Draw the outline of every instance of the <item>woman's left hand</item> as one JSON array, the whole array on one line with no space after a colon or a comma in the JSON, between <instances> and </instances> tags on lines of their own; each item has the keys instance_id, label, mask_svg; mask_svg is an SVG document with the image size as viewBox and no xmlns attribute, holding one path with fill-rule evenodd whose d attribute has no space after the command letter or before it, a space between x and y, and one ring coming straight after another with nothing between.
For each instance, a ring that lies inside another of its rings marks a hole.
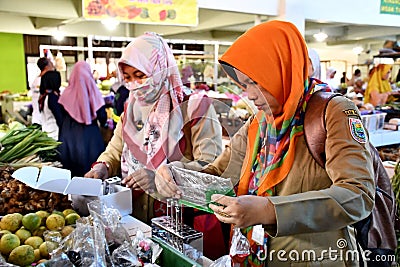
<instances>
[{"instance_id":1,"label":"woman's left hand","mask_svg":"<svg viewBox=\"0 0 400 267\"><path fill-rule=\"evenodd\" d=\"M149 170L145 168L142 168L138 170L129 175L122 180L122 184L125 184L125 186L131 188L135 190L142 190L146 192L147 193L154 193L155 189L155 185L154 180L155 175L154 171Z\"/></svg>"},{"instance_id":2,"label":"woman's left hand","mask_svg":"<svg viewBox=\"0 0 400 267\"><path fill-rule=\"evenodd\" d=\"M219 194L214 194L211 198L213 202L220 204L222 206L211 204L208 206L214 211L217 218L222 222L232 224L239 228L244 228L252 225L263 224L276 224L276 218L274 205L269 201L268 197L245 195L234 197L226 196Z\"/></svg>"}]
</instances>

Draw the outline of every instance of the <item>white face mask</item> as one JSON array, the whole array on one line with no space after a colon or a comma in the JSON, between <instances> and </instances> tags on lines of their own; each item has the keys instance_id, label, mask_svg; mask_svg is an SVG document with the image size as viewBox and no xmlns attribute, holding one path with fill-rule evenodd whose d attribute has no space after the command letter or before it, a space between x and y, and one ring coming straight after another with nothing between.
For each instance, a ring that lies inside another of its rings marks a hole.
<instances>
[{"instance_id":1,"label":"white face mask","mask_svg":"<svg viewBox=\"0 0 400 267\"><path fill-rule=\"evenodd\" d=\"M159 92L159 88L153 84L152 85L152 81L151 77L146 79L138 80L131 81L133 82L128 82L127 85L128 90L132 91L134 95L135 98L143 105L149 104L154 102L158 97Z\"/></svg>"},{"instance_id":2,"label":"white face mask","mask_svg":"<svg viewBox=\"0 0 400 267\"><path fill-rule=\"evenodd\" d=\"M151 78L145 78L147 79L134 80L127 83L127 89L131 91L136 91L141 90L143 91L149 89L151 84Z\"/></svg>"}]
</instances>

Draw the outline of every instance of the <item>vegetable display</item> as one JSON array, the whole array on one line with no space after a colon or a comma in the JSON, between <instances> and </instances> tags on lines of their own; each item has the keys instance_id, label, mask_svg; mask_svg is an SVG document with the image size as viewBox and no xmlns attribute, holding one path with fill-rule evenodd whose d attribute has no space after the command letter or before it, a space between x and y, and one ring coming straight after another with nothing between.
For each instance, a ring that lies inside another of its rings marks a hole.
<instances>
[{"instance_id":1,"label":"vegetable display","mask_svg":"<svg viewBox=\"0 0 400 267\"><path fill-rule=\"evenodd\" d=\"M6 163L18 163L22 165L25 163L41 161L52 161L57 155L56 149L61 143L48 136L47 133L41 131L40 126L34 125L21 128L12 128L7 132L0 139L1 148L0 153L0 163L4 165Z\"/></svg>"}]
</instances>

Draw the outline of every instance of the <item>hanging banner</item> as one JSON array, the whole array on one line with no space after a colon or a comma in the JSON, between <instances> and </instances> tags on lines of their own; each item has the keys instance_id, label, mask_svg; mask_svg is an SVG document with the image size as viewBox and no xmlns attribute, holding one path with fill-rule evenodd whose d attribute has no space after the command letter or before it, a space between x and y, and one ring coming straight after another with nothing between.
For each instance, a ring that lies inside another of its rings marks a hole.
<instances>
[{"instance_id":1,"label":"hanging banner","mask_svg":"<svg viewBox=\"0 0 400 267\"><path fill-rule=\"evenodd\" d=\"M381 0L380 11L381 14L387 14L400 15L400 0Z\"/></svg>"},{"instance_id":2,"label":"hanging banner","mask_svg":"<svg viewBox=\"0 0 400 267\"><path fill-rule=\"evenodd\" d=\"M146 24L168 25L189 26L197 26L198 22L198 9L197 0L82 0L83 17L89 20L100 20L108 18L114 18L122 22Z\"/></svg>"}]
</instances>

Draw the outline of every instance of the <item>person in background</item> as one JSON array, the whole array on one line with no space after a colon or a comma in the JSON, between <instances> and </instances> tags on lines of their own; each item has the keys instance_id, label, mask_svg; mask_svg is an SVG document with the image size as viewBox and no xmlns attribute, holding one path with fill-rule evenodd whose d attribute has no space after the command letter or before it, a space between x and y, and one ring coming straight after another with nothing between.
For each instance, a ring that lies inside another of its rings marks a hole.
<instances>
[{"instance_id":1,"label":"person in background","mask_svg":"<svg viewBox=\"0 0 400 267\"><path fill-rule=\"evenodd\" d=\"M54 71L54 67L52 63L49 58L44 57L40 57L37 62L37 65L40 70L40 74L35 79L32 83L30 87L30 92L27 94L31 95L32 101L32 124L37 124L41 125L42 124L40 111L39 109L38 102L40 95L40 89L41 77L48 71Z\"/></svg>"},{"instance_id":2,"label":"person in background","mask_svg":"<svg viewBox=\"0 0 400 267\"><path fill-rule=\"evenodd\" d=\"M340 79L340 83L342 84L346 84L347 86L347 83L349 80L346 75L346 72L342 72L342 77Z\"/></svg>"},{"instance_id":3,"label":"person in background","mask_svg":"<svg viewBox=\"0 0 400 267\"><path fill-rule=\"evenodd\" d=\"M363 79L360 77L359 77L355 79L353 87L353 91L358 94L359 93L363 95L364 95L364 91L365 91L363 87L364 83Z\"/></svg>"},{"instance_id":4,"label":"person in background","mask_svg":"<svg viewBox=\"0 0 400 267\"><path fill-rule=\"evenodd\" d=\"M356 69L353 74L350 80L348 80L347 85L350 86L354 86L355 80L359 78L361 78L361 71L360 69Z\"/></svg>"},{"instance_id":5,"label":"person in background","mask_svg":"<svg viewBox=\"0 0 400 267\"><path fill-rule=\"evenodd\" d=\"M234 42L222 56L219 61L225 71L248 95L258 108L258 113L249 119L243 127L238 131L224 151L214 162L205 167L202 171L212 174L231 178L237 187L236 197L213 194L210 200L217 203L208 204L219 220L240 229L250 243L250 255L243 255L238 261L233 257L235 263L241 262L240 266L336 266L358 266L357 259L349 257L323 257L330 248L337 248L338 239L346 243L342 255L357 249L349 225L368 217L373 207L375 190L372 159L368 147L368 137L362 125L359 112L353 102L344 97L336 97L330 101L324 114L327 132L325 168L320 167L313 158L305 142L303 123L308 102L319 82L308 79L308 56L305 42L301 34L292 23L274 20L260 24L251 28ZM180 193L170 174L168 165L164 165L158 169L156 177L157 190L161 195L179 197ZM291 257L293 250L300 255L311 251L320 257Z\"/></svg>"},{"instance_id":6,"label":"person in background","mask_svg":"<svg viewBox=\"0 0 400 267\"><path fill-rule=\"evenodd\" d=\"M150 225L152 217L166 215L166 205L152 198L155 189L154 180L155 171L161 164L173 161L179 161L180 166L191 166L195 168L201 168L215 159L222 152L222 131L217 115L210 99L206 95L195 94L184 96L182 82L176 62L171 49L162 37L154 33L145 33L130 43L123 52L118 64L118 68L124 79L126 86L131 92L125 110L117 124L114 134L106 149L93 164L92 169L84 177L104 179L117 175L122 175L122 183L133 190L133 216ZM210 244L208 237L209 233L205 233L204 241L205 255L207 251L216 252L221 249L216 242ZM184 208L185 223L193 225L196 221L190 213L194 209ZM206 221L211 224L215 220L217 226L221 225L212 214Z\"/></svg>"},{"instance_id":7,"label":"person in background","mask_svg":"<svg viewBox=\"0 0 400 267\"><path fill-rule=\"evenodd\" d=\"M62 143L59 148L60 152L61 162L64 168L71 170L72 176L82 176L90 170L92 162L94 162L104 149L104 144L102 136L100 132L99 125L106 127L107 117L104 99L95 82L89 64L83 61L79 61L74 66L69 79L69 84L65 89L60 97L59 102L65 111L62 126L60 129L59 139Z\"/></svg>"},{"instance_id":8,"label":"person in background","mask_svg":"<svg viewBox=\"0 0 400 267\"><path fill-rule=\"evenodd\" d=\"M58 102L60 95L61 77L59 71L48 71L41 77L40 90L40 96L38 101L38 105L41 117L42 127L42 131L47 133L49 137L51 137L56 140L60 139L59 138L59 129L62 125L63 117L62 108Z\"/></svg>"},{"instance_id":9,"label":"person in background","mask_svg":"<svg viewBox=\"0 0 400 267\"><path fill-rule=\"evenodd\" d=\"M309 62L309 76L310 78L314 78L320 80L321 80L321 69L320 58L316 50L312 48L308 48Z\"/></svg>"},{"instance_id":10,"label":"person in background","mask_svg":"<svg viewBox=\"0 0 400 267\"><path fill-rule=\"evenodd\" d=\"M364 103L369 103L375 106L379 106L385 104L389 100L392 93L392 89L389 81L390 75L392 68L392 66L388 64L378 64L371 72L370 77L368 81L367 87L364 94Z\"/></svg>"},{"instance_id":11,"label":"person in background","mask_svg":"<svg viewBox=\"0 0 400 267\"><path fill-rule=\"evenodd\" d=\"M329 85L332 90L337 90L339 86L336 81L335 78L336 72L337 72L336 68L332 67L328 67L326 71L326 80L325 82Z\"/></svg>"},{"instance_id":12,"label":"person in background","mask_svg":"<svg viewBox=\"0 0 400 267\"><path fill-rule=\"evenodd\" d=\"M99 72L97 70L93 70L92 74L96 84L100 84L101 83L100 76Z\"/></svg>"}]
</instances>

